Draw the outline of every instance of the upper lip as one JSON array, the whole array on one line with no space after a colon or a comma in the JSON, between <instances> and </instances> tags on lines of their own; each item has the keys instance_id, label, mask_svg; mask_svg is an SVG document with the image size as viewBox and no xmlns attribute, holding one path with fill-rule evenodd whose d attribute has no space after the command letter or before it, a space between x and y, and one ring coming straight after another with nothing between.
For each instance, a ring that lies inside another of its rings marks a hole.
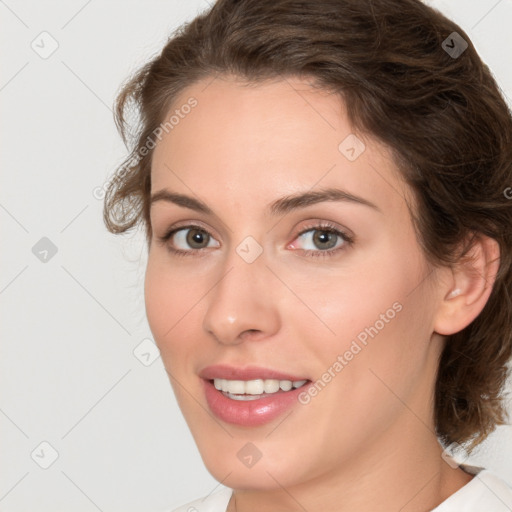
<instances>
[{"instance_id":1,"label":"upper lip","mask_svg":"<svg viewBox=\"0 0 512 512\"><path fill-rule=\"evenodd\" d=\"M268 379L296 381L304 380L308 380L307 377L294 375L268 368L255 366L237 367L224 364L218 364L205 367L199 372L199 376L206 380L220 379L233 380L245 380Z\"/></svg>"}]
</instances>

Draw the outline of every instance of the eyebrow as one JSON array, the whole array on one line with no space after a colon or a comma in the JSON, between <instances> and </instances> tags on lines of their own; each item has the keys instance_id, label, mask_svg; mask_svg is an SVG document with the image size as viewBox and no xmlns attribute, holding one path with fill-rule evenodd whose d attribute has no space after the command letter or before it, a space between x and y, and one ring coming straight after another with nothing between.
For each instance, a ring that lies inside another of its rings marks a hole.
<instances>
[{"instance_id":1,"label":"eyebrow","mask_svg":"<svg viewBox=\"0 0 512 512\"><path fill-rule=\"evenodd\" d=\"M319 191L299 193L283 197L273 202L268 206L269 212L273 215L282 215L292 211L326 201L341 201L361 204L381 212L380 208L376 205L368 200L337 188L328 188ZM175 193L165 189L152 194L150 201L150 206L159 201L169 202L199 212L212 215L213 211L203 202L195 198L182 194Z\"/></svg>"},{"instance_id":2,"label":"eyebrow","mask_svg":"<svg viewBox=\"0 0 512 512\"><path fill-rule=\"evenodd\" d=\"M161 201L172 203L186 208L207 214L213 214L212 210L204 203L199 200L189 196L168 191L166 188L151 195L150 202L150 208L155 203Z\"/></svg>"},{"instance_id":3,"label":"eyebrow","mask_svg":"<svg viewBox=\"0 0 512 512\"><path fill-rule=\"evenodd\" d=\"M302 208L322 202L329 201L341 201L357 203L367 206L381 212L379 207L368 200L352 194L343 190L336 188L328 188L321 190L312 192L300 193L284 197L273 202L269 207L270 211L273 215L284 214L296 209Z\"/></svg>"}]
</instances>

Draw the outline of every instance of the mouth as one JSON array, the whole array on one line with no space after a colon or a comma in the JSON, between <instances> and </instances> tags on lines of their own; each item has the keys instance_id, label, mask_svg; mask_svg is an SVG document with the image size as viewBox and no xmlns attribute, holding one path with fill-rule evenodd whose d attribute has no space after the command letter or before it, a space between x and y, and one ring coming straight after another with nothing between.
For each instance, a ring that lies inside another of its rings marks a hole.
<instances>
[{"instance_id":1,"label":"mouth","mask_svg":"<svg viewBox=\"0 0 512 512\"><path fill-rule=\"evenodd\" d=\"M211 412L218 418L227 423L241 426L254 427L267 424L298 404L298 396L312 381L307 378L294 376L263 368L240 368L218 365L206 368L199 374L203 382L206 401Z\"/></svg>"},{"instance_id":2,"label":"mouth","mask_svg":"<svg viewBox=\"0 0 512 512\"><path fill-rule=\"evenodd\" d=\"M246 381L240 380L232 380L216 378L209 381L214 385L216 390L221 391L223 395L230 399L246 401L261 399L279 393L285 393L291 390L301 388L309 381L306 379L294 381L288 380L266 379L258 379Z\"/></svg>"}]
</instances>

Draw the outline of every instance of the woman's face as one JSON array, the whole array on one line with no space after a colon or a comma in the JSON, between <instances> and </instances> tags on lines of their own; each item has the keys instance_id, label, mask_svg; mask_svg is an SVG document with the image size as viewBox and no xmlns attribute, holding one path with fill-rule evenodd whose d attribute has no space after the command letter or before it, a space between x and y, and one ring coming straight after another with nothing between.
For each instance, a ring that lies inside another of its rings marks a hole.
<instances>
[{"instance_id":1,"label":"woman's face","mask_svg":"<svg viewBox=\"0 0 512 512\"><path fill-rule=\"evenodd\" d=\"M159 194L151 206L152 239L145 281L146 314L179 404L209 471L230 488L285 488L321 477L338 475L358 464L379 464L383 459L404 456L398 447L435 435L430 429L433 385L442 339L432 334L438 299L433 285L437 273L428 266L416 239L404 197L407 191L387 150L372 139L355 136L339 98L295 78L248 86L226 78L200 82L186 89L167 116L177 116L153 152L152 195ZM175 232L163 243L159 242L171 229Z\"/></svg>"}]
</instances>

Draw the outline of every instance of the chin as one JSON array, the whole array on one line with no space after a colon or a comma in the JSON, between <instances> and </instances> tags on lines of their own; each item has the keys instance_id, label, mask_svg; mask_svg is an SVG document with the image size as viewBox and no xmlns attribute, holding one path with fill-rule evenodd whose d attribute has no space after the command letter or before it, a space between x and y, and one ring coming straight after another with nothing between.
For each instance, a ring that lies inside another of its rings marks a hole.
<instances>
[{"instance_id":1,"label":"chin","mask_svg":"<svg viewBox=\"0 0 512 512\"><path fill-rule=\"evenodd\" d=\"M268 490L279 489L283 487L292 487L306 479L304 461L297 457L288 458L282 454L287 449L273 447L274 457L264 453L263 443L258 443L261 448L261 457L256 461L256 459L244 461L245 454L251 453L250 442L243 439L231 439L232 449L223 449L219 446L212 450L212 445L203 448L199 444L199 449L206 468L213 477L224 485L234 489L257 490ZM296 471L300 466L301 472Z\"/></svg>"}]
</instances>

